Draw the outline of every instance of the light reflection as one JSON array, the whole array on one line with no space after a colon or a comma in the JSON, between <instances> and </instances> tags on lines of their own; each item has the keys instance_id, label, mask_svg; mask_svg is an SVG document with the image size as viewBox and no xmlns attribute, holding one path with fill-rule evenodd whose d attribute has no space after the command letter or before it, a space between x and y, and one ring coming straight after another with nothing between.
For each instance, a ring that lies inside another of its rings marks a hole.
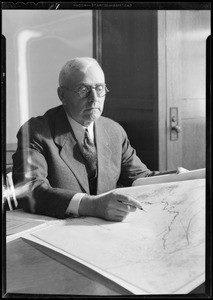
<instances>
[{"instance_id":1,"label":"light reflection","mask_svg":"<svg viewBox=\"0 0 213 300\"><path fill-rule=\"evenodd\" d=\"M22 30L18 35L17 39L18 49L18 78L19 96L20 118L21 125L29 119L29 111L28 96L29 98L28 91L28 83L27 62L27 45L30 40L34 38L41 37L42 33L36 31L28 30Z\"/></svg>"}]
</instances>

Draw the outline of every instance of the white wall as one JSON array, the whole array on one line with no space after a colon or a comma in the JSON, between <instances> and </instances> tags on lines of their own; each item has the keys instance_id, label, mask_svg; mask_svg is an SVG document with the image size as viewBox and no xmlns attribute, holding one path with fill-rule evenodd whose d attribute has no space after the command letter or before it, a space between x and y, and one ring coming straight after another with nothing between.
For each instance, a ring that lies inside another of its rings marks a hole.
<instances>
[{"instance_id":1,"label":"white wall","mask_svg":"<svg viewBox=\"0 0 213 300\"><path fill-rule=\"evenodd\" d=\"M58 80L58 74L63 64L68 60L78 56L92 56L93 41L92 40L92 10L62 10L58 11L54 10L2 10L2 33L6 38L6 100L7 104L6 123L6 143L16 143L16 135L20 126L32 116L42 115L48 109L60 104L57 94Z\"/></svg>"}]
</instances>

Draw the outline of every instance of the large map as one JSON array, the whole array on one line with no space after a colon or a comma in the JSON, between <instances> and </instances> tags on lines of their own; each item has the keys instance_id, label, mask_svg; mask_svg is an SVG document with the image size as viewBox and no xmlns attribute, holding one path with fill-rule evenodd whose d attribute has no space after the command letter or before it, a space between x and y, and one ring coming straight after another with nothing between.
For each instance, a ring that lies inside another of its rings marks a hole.
<instances>
[{"instance_id":1,"label":"large map","mask_svg":"<svg viewBox=\"0 0 213 300\"><path fill-rule=\"evenodd\" d=\"M187 181L164 183L119 189L122 193L127 193L135 197L142 203L144 210L137 210L129 215L124 221L119 223L106 221L97 218L85 217L70 219L58 224L37 231L31 234L32 239L56 250L81 262L120 284L135 294L173 294L188 293L205 280L205 178Z\"/></svg>"}]
</instances>

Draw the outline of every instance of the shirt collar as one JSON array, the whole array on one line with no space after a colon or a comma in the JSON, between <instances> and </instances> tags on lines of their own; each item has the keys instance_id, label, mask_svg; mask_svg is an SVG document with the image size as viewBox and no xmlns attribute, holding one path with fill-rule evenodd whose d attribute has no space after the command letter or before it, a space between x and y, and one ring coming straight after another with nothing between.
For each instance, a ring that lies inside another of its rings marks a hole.
<instances>
[{"instance_id":1,"label":"shirt collar","mask_svg":"<svg viewBox=\"0 0 213 300\"><path fill-rule=\"evenodd\" d=\"M84 133L86 128L88 129L90 137L94 143L94 122L93 122L87 127L83 126L79 123L77 122L67 114L66 113L69 122L72 128L76 138L80 144L81 144L84 138Z\"/></svg>"}]
</instances>

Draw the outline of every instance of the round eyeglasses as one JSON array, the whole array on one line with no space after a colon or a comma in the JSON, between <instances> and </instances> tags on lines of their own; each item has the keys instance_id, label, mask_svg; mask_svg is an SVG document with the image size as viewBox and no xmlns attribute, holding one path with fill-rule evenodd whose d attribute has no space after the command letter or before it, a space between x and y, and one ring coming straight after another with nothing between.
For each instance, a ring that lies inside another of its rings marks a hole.
<instances>
[{"instance_id":1,"label":"round eyeglasses","mask_svg":"<svg viewBox=\"0 0 213 300\"><path fill-rule=\"evenodd\" d=\"M94 86L84 85L79 86L77 89L73 90L81 99L87 98L91 92L92 89L95 89L96 93L98 97L104 97L109 91L106 85L107 84L98 84ZM64 87L63 87L69 90L71 89Z\"/></svg>"}]
</instances>

